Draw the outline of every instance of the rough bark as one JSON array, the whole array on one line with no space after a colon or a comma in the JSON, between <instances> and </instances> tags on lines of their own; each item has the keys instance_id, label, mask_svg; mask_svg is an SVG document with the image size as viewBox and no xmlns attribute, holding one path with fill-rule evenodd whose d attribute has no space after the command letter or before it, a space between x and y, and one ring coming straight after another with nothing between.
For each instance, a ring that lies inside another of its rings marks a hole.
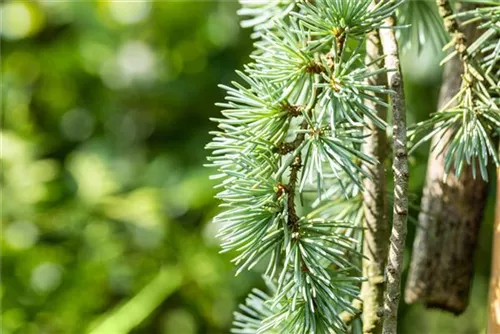
<instances>
[{"instance_id":1,"label":"rough bark","mask_svg":"<svg viewBox=\"0 0 500 334\"><path fill-rule=\"evenodd\" d=\"M361 298L363 302L363 333L377 334L382 332L382 319L381 314L383 310L384 294L384 271L387 258L389 231L386 212L386 186L384 162L386 158L386 144L387 140L385 131L376 127L371 120L366 119L365 135L367 136L363 148L364 153L379 161L375 164L364 163L363 167L371 177L364 180L363 201L364 210L363 269L363 275L366 279L361 288ZM368 37L366 46L367 56L366 62L371 63L381 55L381 47L378 32L374 31ZM385 108L377 105L368 99L365 103L372 108L376 108L378 116L382 119L386 119L386 112ZM369 84L382 85L386 84L385 76L381 75L376 77L368 78ZM377 65L372 65L372 70L377 70Z\"/></svg>"},{"instance_id":2,"label":"rough bark","mask_svg":"<svg viewBox=\"0 0 500 334\"><path fill-rule=\"evenodd\" d=\"M407 231L408 201L408 180L409 176L407 154L406 112L403 82L400 65L397 41L393 29L380 29L379 33L385 57L385 67L389 70L388 77L388 87L395 92L391 98L393 118L393 158L394 190L393 221L391 233L386 275L386 287L384 307L383 333L390 334L397 334L397 317L401 286L401 276L405 242ZM394 18L390 17L385 21L386 26L390 27L394 26Z\"/></svg>"},{"instance_id":3,"label":"rough bark","mask_svg":"<svg viewBox=\"0 0 500 334\"><path fill-rule=\"evenodd\" d=\"M488 331L489 334L496 334L500 333L500 168L497 168L497 187L495 217L495 222L493 230L493 240L492 257L491 274L489 294Z\"/></svg>"},{"instance_id":4,"label":"rough bark","mask_svg":"<svg viewBox=\"0 0 500 334\"><path fill-rule=\"evenodd\" d=\"M473 179L472 170L468 165L462 172L459 179L451 169L445 179L444 157L447 151L446 144L453 134L450 130L445 133L436 135L432 141L424 190L409 274L405 291L405 301L410 304L421 301L429 308L439 308L459 315L467 307L473 272L473 258L485 202L486 184L480 177ZM460 55L451 59L445 66L443 84L440 91L439 110L448 103L458 92L461 86L464 69L464 62L459 50L464 48L467 41L473 41L476 29L473 25L467 26L463 33L458 30L458 24L445 20L445 25L452 36L461 44L455 46ZM442 15L446 15L445 9L441 9ZM438 4L447 2L438 0Z\"/></svg>"}]
</instances>

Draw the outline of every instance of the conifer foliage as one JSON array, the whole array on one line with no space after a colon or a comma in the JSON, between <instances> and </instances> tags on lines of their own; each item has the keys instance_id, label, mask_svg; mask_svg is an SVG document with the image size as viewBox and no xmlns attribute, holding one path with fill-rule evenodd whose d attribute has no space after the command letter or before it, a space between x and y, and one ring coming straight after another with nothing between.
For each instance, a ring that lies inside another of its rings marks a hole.
<instances>
[{"instance_id":1,"label":"conifer foliage","mask_svg":"<svg viewBox=\"0 0 500 334\"><path fill-rule=\"evenodd\" d=\"M211 152L209 165L218 170L213 178L220 180L218 187L223 210L214 220L219 223L223 251L234 253L238 273L256 266L265 268L264 277L269 286L269 292L254 290L235 315L233 333L346 333L353 324L352 320L360 311L356 306L361 281L362 181L367 175L361 165L380 163L362 152L363 132L367 119L383 130L386 124L370 106L388 107L386 96L392 93L385 87L371 84L365 79L386 73L384 68L375 69L364 61L364 44L367 34L384 26L384 20L393 14L402 1L381 1L374 6L370 0L261 1L242 0L241 15L245 15L244 26L253 26L256 49L252 55L252 62L239 73L240 80L222 88L227 92L226 101L220 104L224 118L214 119L218 124L218 131L213 132L213 141L206 146Z\"/></svg>"},{"instance_id":2,"label":"conifer foliage","mask_svg":"<svg viewBox=\"0 0 500 334\"><path fill-rule=\"evenodd\" d=\"M208 165L215 168L222 211L214 220L219 224L223 252L232 252L238 273L255 267L262 268L268 291L254 290L235 314L233 333L335 333L358 332L360 324L360 285L386 283L383 288L372 286L367 290L385 293L385 303L381 306L379 297L370 299L363 315L363 331L369 333L397 333L397 315L408 210L408 173L404 92L394 27L396 9L400 23L398 35L403 49L415 43L419 49L428 39L437 47L449 36L442 64L457 56L463 66L460 91L437 113L409 130L414 148L436 135L444 138L435 149L445 155L445 169L459 175L466 164L471 165L473 176L479 175L486 180L489 161L500 165L495 139L500 130L500 40L500 9L498 5L480 6L473 10L455 12L449 0L430 2L395 0L240 0L243 27L252 27L255 46L251 62L238 72L240 80L220 87L227 92L226 102L220 104L223 118L213 120L219 125L207 147L211 152ZM385 109L389 108L387 101L391 101L393 116L393 139L394 209L390 244L378 245L380 252L371 254L362 247L362 240L381 240L382 234L374 235L388 226L385 214L385 187L380 186L372 195L367 189L385 183L384 164L385 155L366 150L377 135L386 136ZM366 258L387 270L384 277L378 277L379 283L372 283L366 269ZM459 23L478 25L481 34L475 41L467 41ZM380 204L379 214L364 217L370 201ZM377 166L380 175L375 176L370 165ZM371 198L377 192L384 200Z\"/></svg>"},{"instance_id":3,"label":"conifer foliage","mask_svg":"<svg viewBox=\"0 0 500 334\"><path fill-rule=\"evenodd\" d=\"M493 138L500 133L500 6L479 7L469 11L454 13L448 1L437 0L440 11L444 19L445 28L451 36L451 41L445 46L444 51L451 50L441 63L445 63L454 57L459 57L464 70L460 91L440 111L436 113L428 120L416 125L413 129L413 137L423 136L412 148L415 149L422 143L436 135L443 135L446 130L453 131L454 136L450 136L448 140L442 140L434 149L439 152L445 151L445 168L447 172L452 168L459 177L465 164L471 165L473 177L479 174L486 182L488 178L487 168L489 161L493 161L497 167L500 166L499 153ZM458 19L466 21L462 25L476 23L482 34L474 41L467 41L458 23Z\"/></svg>"}]
</instances>

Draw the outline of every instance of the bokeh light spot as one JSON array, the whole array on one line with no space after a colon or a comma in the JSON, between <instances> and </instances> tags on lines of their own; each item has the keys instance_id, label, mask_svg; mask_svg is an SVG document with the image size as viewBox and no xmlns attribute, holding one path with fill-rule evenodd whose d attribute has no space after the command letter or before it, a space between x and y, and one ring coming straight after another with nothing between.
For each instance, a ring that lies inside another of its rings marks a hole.
<instances>
[{"instance_id":1,"label":"bokeh light spot","mask_svg":"<svg viewBox=\"0 0 500 334\"><path fill-rule=\"evenodd\" d=\"M75 152L69 159L67 166L77 182L79 195L85 201L92 203L98 202L102 197L115 191L118 187L112 172L98 154L87 152Z\"/></svg>"},{"instance_id":2,"label":"bokeh light spot","mask_svg":"<svg viewBox=\"0 0 500 334\"><path fill-rule=\"evenodd\" d=\"M129 41L122 46L117 57L117 62L121 70L125 76L133 78L138 77L146 77L153 74L155 59L154 53L148 45L141 41Z\"/></svg>"},{"instance_id":3,"label":"bokeh light spot","mask_svg":"<svg viewBox=\"0 0 500 334\"><path fill-rule=\"evenodd\" d=\"M32 147L25 141L19 136L13 132L6 130L0 132L1 151L2 159L6 161L13 162L24 162L30 158L32 153Z\"/></svg>"},{"instance_id":4,"label":"bokeh light spot","mask_svg":"<svg viewBox=\"0 0 500 334\"><path fill-rule=\"evenodd\" d=\"M69 111L64 114L61 120L60 128L63 135L70 140L75 141L82 141L89 138L93 132L94 126L94 119L91 113L84 109L74 109Z\"/></svg>"},{"instance_id":5,"label":"bokeh light spot","mask_svg":"<svg viewBox=\"0 0 500 334\"><path fill-rule=\"evenodd\" d=\"M31 222L25 221L19 221L9 224L5 229L5 238L7 242L13 249L22 250L27 249L31 247L37 242L39 235L39 231L36 225Z\"/></svg>"},{"instance_id":6,"label":"bokeh light spot","mask_svg":"<svg viewBox=\"0 0 500 334\"><path fill-rule=\"evenodd\" d=\"M117 22L124 24L131 24L139 22L145 19L148 15L151 9L151 2L145 1L137 1L133 2L127 1L110 1L106 3L108 7L111 17Z\"/></svg>"},{"instance_id":7,"label":"bokeh light spot","mask_svg":"<svg viewBox=\"0 0 500 334\"><path fill-rule=\"evenodd\" d=\"M182 309L177 309L168 313L164 321L164 333L176 333L191 334L196 333L196 325L195 320L192 314L186 310Z\"/></svg>"},{"instance_id":8,"label":"bokeh light spot","mask_svg":"<svg viewBox=\"0 0 500 334\"><path fill-rule=\"evenodd\" d=\"M222 48L226 46L235 42L238 36L239 32L239 28L238 23L235 19L233 15L225 11L220 10L219 12L213 13L209 16L206 25L206 30L207 36L210 41L213 45L217 47Z\"/></svg>"},{"instance_id":9,"label":"bokeh light spot","mask_svg":"<svg viewBox=\"0 0 500 334\"><path fill-rule=\"evenodd\" d=\"M106 60L112 58L112 51L110 46L104 41L99 40L100 35L89 34L81 38L79 42L79 50L84 69L93 74L97 74L99 70Z\"/></svg>"},{"instance_id":10,"label":"bokeh light spot","mask_svg":"<svg viewBox=\"0 0 500 334\"><path fill-rule=\"evenodd\" d=\"M111 58L104 62L100 70L100 74L105 84L112 89L121 89L133 83L150 81L156 77L156 58L154 52L151 47L142 41L128 41L121 46L116 57Z\"/></svg>"},{"instance_id":11,"label":"bokeh light spot","mask_svg":"<svg viewBox=\"0 0 500 334\"><path fill-rule=\"evenodd\" d=\"M1 32L2 36L8 39L21 39L26 37L33 33L36 28L33 12L27 3L19 2L4 3L0 8L2 12L2 27Z\"/></svg>"},{"instance_id":12,"label":"bokeh light spot","mask_svg":"<svg viewBox=\"0 0 500 334\"><path fill-rule=\"evenodd\" d=\"M122 72L119 69L114 59L115 58L110 58L101 65L100 71L100 75L105 85L110 88L115 90L120 89L125 87L129 84L130 80L124 76Z\"/></svg>"},{"instance_id":13,"label":"bokeh light spot","mask_svg":"<svg viewBox=\"0 0 500 334\"><path fill-rule=\"evenodd\" d=\"M56 289L60 285L62 276L62 270L60 266L53 263L47 262L39 265L32 271L31 278L31 284L32 288L38 292L43 293L52 291Z\"/></svg>"}]
</instances>

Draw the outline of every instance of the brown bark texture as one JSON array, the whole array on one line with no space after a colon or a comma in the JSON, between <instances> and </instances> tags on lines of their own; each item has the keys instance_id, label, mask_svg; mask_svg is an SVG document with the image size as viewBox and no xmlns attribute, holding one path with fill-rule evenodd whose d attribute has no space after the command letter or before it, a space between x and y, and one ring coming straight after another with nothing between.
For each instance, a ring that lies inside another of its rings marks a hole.
<instances>
[{"instance_id":1,"label":"brown bark texture","mask_svg":"<svg viewBox=\"0 0 500 334\"><path fill-rule=\"evenodd\" d=\"M496 197L495 222L493 232L492 264L491 265L491 277L490 281L489 298L488 334L500 334L500 168L497 168L497 192Z\"/></svg>"},{"instance_id":2,"label":"brown bark texture","mask_svg":"<svg viewBox=\"0 0 500 334\"><path fill-rule=\"evenodd\" d=\"M438 308L458 315L467 308L474 266L474 255L485 204L487 186L478 174L474 180L470 166L465 167L459 178L451 169L445 179L444 157L447 151L447 141L454 133L450 130L437 134L432 140L426 179L413 249L410 270L405 291L405 300L408 304L423 302L427 308ZM443 83L440 91L439 110L458 93L461 85L463 70L462 60L457 56L445 64ZM476 26L468 25L463 30L467 43L473 42L476 36Z\"/></svg>"}]
</instances>

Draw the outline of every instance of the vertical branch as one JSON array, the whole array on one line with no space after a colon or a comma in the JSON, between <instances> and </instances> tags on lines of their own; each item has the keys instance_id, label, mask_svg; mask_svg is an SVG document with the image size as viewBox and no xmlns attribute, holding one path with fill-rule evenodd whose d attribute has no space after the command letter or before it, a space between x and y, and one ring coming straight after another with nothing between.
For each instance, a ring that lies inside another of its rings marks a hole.
<instances>
[{"instance_id":1,"label":"vertical branch","mask_svg":"<svg viewBox=\"0 0 500 334\"><path fill-rule=\"evenodd\" d=\"M401 275L405 242L407 231L408 201L408 180L409 176L407 154L406 111L403 83L400 65L397 41L393 29L380 29L381 42L385 56L385 67L389 70L388 77L388 87L394 91L392 98L393 126L393 145L394 159L393 163L394 185L393 224L391 234L388 261L386 274L387 278L384 313L383 333L397 333L397 316L401 285ZM394 26L394 17L386 19L386 24L389 28Z\"/></svg>"},{"instance_id":2,"label":"vertical branch","mask_svg":"<svg viewBox=\"0 0 500 334\"><path fill-rule=\"evenodd\" d=\"M452 135L452 131L447 131L443 134L438 134L432 139L427 170L426 182L424 188L416 235L413 246L412 257L405 293L405 300L408 304L423 301L427 307L436 307L458 314L464 310L468 302L468 297L473 271L474 252L486 197L486 183L480 178L474 180L471 167L466 165L459 179L452 169L445 178L445 158L447 147L440 153L440 143L447 142ZM440 94L439 105L445 105L460 90L462 69L458 58L454 58L445 65L444 80Z\"/></svg>"},{"instance_id":3,"label":"vertical branch","mask_svg":"<svg viewBox=\"0 0 500 334\"><path fill-rule=\"evenodd\" d=\"M365 118L366 125L364 130L366 137L363 152L378 162L374 164L363 163L363 167L370 177L364 180L363 200L364 218L363 225L364 229L363 248L363 275L367 280L363 282L361 289L361 298L363 302L363 333L377 334L382 332L382 321L384 294L384 271L387 258L388 246L388 225L386 213L386 183L384 162L386 157L386 134L385 130L377 128L371 119ZM379 34L376 30L368 35L366 46L367 58L365 63L372 63L381 55ZM376 104L368 99L364 104L377 110L378 116L382 119L386 119L386 108ZM367 79L370 85L386 85L386 76L380 75ZM377 66L373 64L371 70L376 70Z\"/></svg>"},{"instance_id":4,"label":"vertical branch","mask_svg":"<svg viewBox=\"0 0 500 334\"><path fill-rule=\"evenodd\" d=\"M497 185L495 221L493 232L492 263L489 296L488 329L487 333L500 333L500 168L497 168Z\"/></svg>"},{"instance_id":5,"label":"vertical branch","mask_svg":"<svg viewBox=\"0 0 500 334\"><path fill-rule=\"evenodd\" d=\"M474 179L471 166L466 165L459 178L451 169L445 179L445 157L449 148L443 146L453 135L453 130L449 129L442 133L436 134L432 140L426 179L412 255L412 259L405 294L405 300L408 304L423 301L427 307L435 307L458 314L464 311L468 303L469 294L473 273L474 253L486 198L487 184L481 178ZM439 109L443 108L456 96L463 84L463 77L466 70L466 41L473 41L478 27L473 24L467 25L463 32L459 31L458 23L454 19L449 17L451 10L447 1L437 0L447 30L457 44L455 48L460 55L447 61L444 70L444 76L439 99Z\"/></svg>"}]
</instances>

